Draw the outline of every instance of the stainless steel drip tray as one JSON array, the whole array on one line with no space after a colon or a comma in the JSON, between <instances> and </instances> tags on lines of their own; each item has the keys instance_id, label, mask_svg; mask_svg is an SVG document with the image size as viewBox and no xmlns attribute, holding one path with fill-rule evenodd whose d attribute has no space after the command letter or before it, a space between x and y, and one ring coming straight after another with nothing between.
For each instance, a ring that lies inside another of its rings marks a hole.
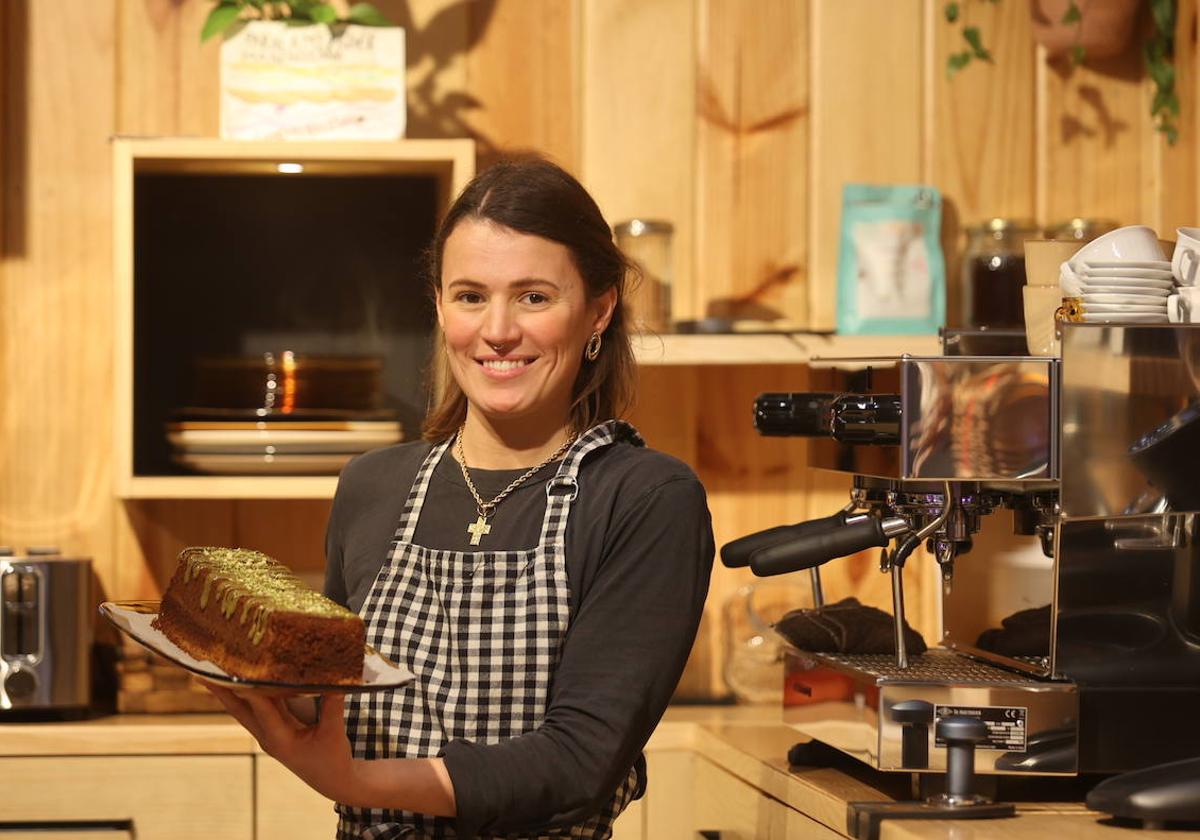
<instances>
[{"instance_id":1,"label":"stainless steel drip tray","mask_svg":"<svg viewBox=\"0 0 1200 840\"><path fill-rule=\"evenodd\" d=\"M844 751L877 769L912 772L945 772L947 750L936 734L937 720L956 714L982 719L988 729L988 739L975 749L976 772L993 774L1070 775L1077 771L1078 695L1074 683L1036 679L938 648L910 658L910 668L899 669L891 655L840 655L787 651L783 721L809 736Z\"/></svg>"}]
</instances>

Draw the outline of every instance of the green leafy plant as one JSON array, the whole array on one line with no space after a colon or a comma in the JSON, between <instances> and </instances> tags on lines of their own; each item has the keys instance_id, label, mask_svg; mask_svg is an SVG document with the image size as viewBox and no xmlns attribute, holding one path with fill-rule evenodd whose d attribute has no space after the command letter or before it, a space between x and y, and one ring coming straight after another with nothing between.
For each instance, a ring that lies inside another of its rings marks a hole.
<instances>
[{"instance_id":1,"label":"green leafy plant","mask_svg":"<svg viewBox=\"0 0 1200 840\"><path fill-rule=\"evenodd\" d=\"M944 4L944 15L947 22L952 25L961 25L960 33L966 45L964 49L951 53L947 60L947 75L951 78L974 60L992 62L993 58L989 50L984 47L980 30L977 26L971 25L967 19L965 2L951 1ZM986 0L994 4L1000 0Z\"/></svg>"},{"instance_id":2,"label":"green leafy plant","mask_svg":"<svg viewBox=\"0 0 1200 840\"><path fill-rule=\"evenodd\" d=\"M1142 49L1145 68L1154 85L1154 95L1150 109L1156 130L1164 134L1169 144L1174 145L1178 139L1177 121L1180 114L1180 101L1175 88L1176 72L1174 61L1175 33L1179 0L1147 0L1153 24L1152 30ZM959 26L964 45L962 49L951 52L947 59L947 74L950 78L974 61L993 62L991 53L984 44L979 28L969 23L966 14L968 3L964 0L948 0L943 7L944 18L951 26ZM1078 42L1082 29L1083 15L1078 0L1070 0L1060 22L1066 26L1075 26L1076 40L1069 53L1071 63L1074 67L1083 64L1087 57L1085 47ZM1000 0L984 0L994 4Z\"/></svg>"},{"instance_id":3,"label":"green leafy plant","mask_svg":"<svg viewBox=\"0 0 1200 840\"><path fill-rule=\"evenodd\" d=\"M1155 92L1151 107L1151 115L1156 119L1156 129L1165 135L1169 144L1174 145L1178 139L1177 119L1180 115L1180 101L1175 87L1176 73L1174 61L1175 36L1177 12L1177 0L1149 0L1153 25L1153 31L1143 47L1143 56L1146 68L1155 86Z\"/></svg>"},{"instance_id":4,"label":"green leafy plant","mask_svg":"<svg viewBox=\"0 0 1200 840\"><path fill-rule=\"evenodd\" d=\"M217 35L229 35L242 21L251 19L283 21L289 25L298 26L325 24L334 27L339 25L352 24L371 26L389 26L393 25L374 5L364 2L355 3L350 6L345 17L340 17L332 4L321 0L220 0L207 17L201 31L201 42L205 41Z\"/></svg>"}]
</instances>

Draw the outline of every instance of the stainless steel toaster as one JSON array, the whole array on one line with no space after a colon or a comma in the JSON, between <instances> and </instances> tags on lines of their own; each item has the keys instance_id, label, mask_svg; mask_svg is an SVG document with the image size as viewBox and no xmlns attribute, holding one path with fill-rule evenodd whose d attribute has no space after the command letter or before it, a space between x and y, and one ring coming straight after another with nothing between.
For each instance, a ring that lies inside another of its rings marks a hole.
<instances>
[{"instance_id":1,"label":"stainless steel toaster","mask_svg":"<svg viewBox=\"0 0 1200 840\"><path fill-rule=\"evenodd\" d=\"M17 555L10 549L0 548L0 717L24 712L85 710L89 704L93 630L92 575L90 559L61 556L55 548L28 549L24 555Z\"/></svg>"}]
</instances>

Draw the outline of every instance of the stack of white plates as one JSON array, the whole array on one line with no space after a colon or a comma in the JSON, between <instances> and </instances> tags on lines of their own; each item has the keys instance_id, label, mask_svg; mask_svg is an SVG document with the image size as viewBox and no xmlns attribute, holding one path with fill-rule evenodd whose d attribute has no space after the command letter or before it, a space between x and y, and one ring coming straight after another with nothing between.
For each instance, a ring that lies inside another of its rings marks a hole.
<instances>
[{"instance_id":1,"label":"stack of white plates","mask_svg":"<svg viewBox=\"0 0 1200 840\"><path fill-rule=\"evenodd\" d=\"M1060 283L1064 297L1075 298L1080 302L1081 320L1085 322L1144 323L1167 322L1167 299L1175 287L1170 261L1097 261L1092 262L1063 263Z\"/></svg>"},{"instance_id":2,"label":"stack of white plates","mask_svg":"<svg viewBox=\"0 0 1200 840\"><path fill-rule=\"evenodd\" d=\"M194 471L210 474L297 475L335 474L354 456L368 450L396 443L403 439L401 424L393 420L184 420L167 424L167 435L175 462Z\"/></svg>"}]
</instances>

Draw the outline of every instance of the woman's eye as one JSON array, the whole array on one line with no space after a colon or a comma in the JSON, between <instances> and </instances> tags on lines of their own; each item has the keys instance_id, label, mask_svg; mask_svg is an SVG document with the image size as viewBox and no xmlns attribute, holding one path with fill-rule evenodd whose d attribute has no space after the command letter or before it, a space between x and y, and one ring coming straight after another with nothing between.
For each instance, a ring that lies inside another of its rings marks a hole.
<instances>
[{"instance_id":1,"label":"woman's eye","mask_svg":"<svg viewBox=\"0 0 1200 840\"><path fill-rule=\"evenodd\" d=\"M469 291L465 291L457 294L457 301L467 304L476 304L482 302L483 298L478 292Z\"/></svg>"},{"instance_id":2,"label":"woman's eye","mask_svg":"<svg viewBox=\"0 0 1200 840\"><path fill-rule=\"evenodd\" d=\"M537 292L530 292L525 295L526 302L535 305L540 305L549 301L549 297L543 293Z\"/></svg>"}]
</instances>

